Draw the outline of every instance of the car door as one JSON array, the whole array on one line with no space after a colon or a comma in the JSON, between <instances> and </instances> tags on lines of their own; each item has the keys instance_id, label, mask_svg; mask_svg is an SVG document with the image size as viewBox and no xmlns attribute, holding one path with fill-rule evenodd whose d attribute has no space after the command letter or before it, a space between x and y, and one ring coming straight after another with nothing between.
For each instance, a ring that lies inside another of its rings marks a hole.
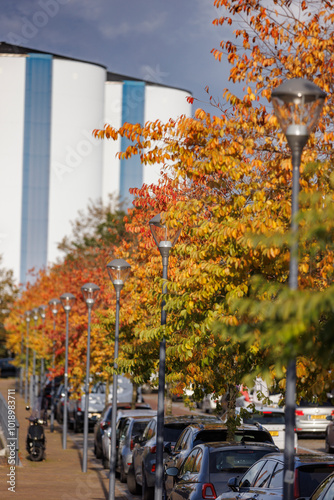
<instances>
[{"instance_id":1,"label":"car door","mask_svg":"<svg viewBox=\"0 0 334 500\"><path fill-rule=\"evenodd\" d=\"M144 453L145 455L147 441L153 438L156 432L156 420L152 419L147 426L139 443L136 444L133 455L133 462L136 479L137 483L141 485L142 483L142 464Z\"/></svg>"},{"instance_id":2,"label":"car door","mask_svg":"<svg viewBox=\"0 0 334 500\"><path fill-rule=\"evenodd\" d=\"M274 460L263 460L263 465L260 469L258 474L254 477L250 487L244 491L241 491L244 488L240 488L240 499L245 500L255 499L258 500L266 500L271 499L276 496L282 497L283 487L282 477L283 471L283 465ZM243 485L245 482L243 477L243 479Z\"/></svg>"},{"instance_id":3,"label":"car door","mask_svg":"<svg viewBox=\"0 0 334 500\"><path fill-rule=\"evenodd\" d=\"M193 440L191 440L191 430L186 428L181 434L178 439L176 443L173 451L171 455L166 459L165 464L165 470L169 467L175 467L180 468L183 461L185 457L185 452L188 452L189 442ZM165 480L165 487L167 494L167 496L173 487L175 482L173 477L166 475Z\"/></svg>"},{"instance_id":4,"label":"car door","mask_svg":"<svg viewBox=\"0 0 334 500\"><path fill-rule=\"evenodd\" d=\"M176 479L176 483L170 495L170 500L189 500L197 488L200 482L200 478L201 466L203 462L204 451L200 448L194 448L187 457L184 461L179 473Z\"/></svg>"}]
</instances>

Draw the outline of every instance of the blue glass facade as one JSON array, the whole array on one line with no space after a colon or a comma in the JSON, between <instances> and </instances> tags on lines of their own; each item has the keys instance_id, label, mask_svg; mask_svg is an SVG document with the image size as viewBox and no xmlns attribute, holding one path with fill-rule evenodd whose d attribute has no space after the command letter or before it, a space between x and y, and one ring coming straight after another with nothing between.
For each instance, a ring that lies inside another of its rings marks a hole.
<instances>
[{"instance_id":1,"label":"blue glass facade","mask_svg":"<svg viewBox=\"0 0 334 500\"><path fill-rule=\"evenodd\" d=\"M51 115L52 69L52 56L41 54L28 54L26 61L25 104L24 127L23 170L21 248L21 258L20 281L24 283L29 269L35 268L39 269L44 267L47 263L48 218L49 202L50 149Z\"/></svg>"},{"instance_id":2,"label":"blue glass facade","mask_svg":"<svg viewBox=\"0 0 334 500\"><path fill-rule=\"evenodd\" d=\"M145 88L145 82L129 81L124 81L123 84L122 109L122 125L126 122L134 124L139 123L143 126L144 122ZM134 156L125 160L122 159L120 165L120 199L129 207L133 198L129 193L129 188L141 187L143 183L143 167L139 155ZM124 151L131 143L131 141L124 137L121 140L121 151Z\"/></svg>"}]
</instances>

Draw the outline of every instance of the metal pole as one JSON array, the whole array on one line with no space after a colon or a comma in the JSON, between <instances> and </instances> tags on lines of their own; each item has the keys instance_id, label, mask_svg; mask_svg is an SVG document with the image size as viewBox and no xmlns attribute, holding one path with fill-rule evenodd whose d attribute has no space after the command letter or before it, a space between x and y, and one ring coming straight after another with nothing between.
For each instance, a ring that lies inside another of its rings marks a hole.
<instances>
[{"instance_id":1,"label":"metal pole","mask_svg":"<svg viewBox=\"0 0 334 500\"><path fill-rule=\"evenodd\" d=\"M69 310L66 310L66 328L65 351L65 361L64 384L64 399L63 422L63 449L66 449L67 445L67 411L68 389L68 355L69 333Z\"/></svg>"},{"instance_id":2,"label":"metal pole","mask_svg":"<svg viewBox=\"0 0 334 500\"><path fill-rule=\"evenodd\" d=\"M28 402L28 393L29 377L28 373L29 367L29 319L26 319L27 323L26 340L26 358L25 377L25 403L27 406Z\"/></svg>"},{"instance_id":3,"label":"metal pole","mask_svg":"<svg viewBox=\"0 0 334 500\"><path fill-rule=\"evenodd\" d=\"M163 457L164 439L163 435L164 419L164 405L165 383L165 369L166 347L166 342L164 337L160 343L159 354L159 375L158 398L157 421L156 469L155 486L155 491L154 496L155 500L161 500L163 492ZM169 247L161 249L159 246L160 252L162 256L163 272L163 281L162 290L163 296L167 294L168 263L169 251ZM161 326L165 328L167 316L165 308L166 302L164 296L161 305Z\"/></svg>"},{"instance_id":4,"label":"metal pole","mask_svg":"<svg viewBox=\"0 0 334 500\"><path fill-rule=\"evenodd\" d=\"M88 423L89 401L89 387L90 365L90 340L91 330L90 326L91 320L91 312L92 304L87 303L88 309L88 324L87 347L86 371L85 392L85 401L84 424L84 432L83 455L83 465L82 470L84 473L87 472L87 466L88 444Z\"/></svg>"},{"instance_id":5,"label":"metal pole","mask_svg":"<svg viewBox=\"0 0 334 500\"><path fill-rule=\"evenodd\" d=\"M54 430L54 399L55 393L54 395L55 389L55 381L53 376L51 383L51 406L50 425L50 432L53 432ZM53 340L53 354L52 360L53 371L55 367L55 343ZM54 330L55 328L55 319L54 321Z\"/></svg>"},{"instance_id":6,"label":"metal pole","mask_svg":"<svg viewBox=\"0 0 334 500\"><path fill-rule=\"evenodd\" d=\"M118 382L117 367L117 362L119 346L119 321L120 299L120 294L123 284L114 284L116 295L116 312L115 333L114 356L113 390L112 407L111 430L111 441L110 464L109 487L109 496L108 500L115 500L115 493L116 471L116 427L117 405L117 386Z\"/></svg>"},{"instance_id":7,"label":"metal pole","mask_svg":"<svg viewBox=\"0 0 334 500\"><path fill-rule=\"evenodd\" d=\"M32 385L32 398L31 405L32 403L32 408L35 409L36 391L36 352L34 349L33 354L33 366Z\"/></svg>"},{"instance_id":8,"label":"metal pole","mask_svg":"<svg viewBox=\"0 0 334 500\"><path fill-rule=\"evenodd\" d=\"M23 394L23 386L24 370L22 364L23 366L23 360L24 342L23 334L22 332L21 339L21 351L20 370L20 374L19 389L20 395L22 398Z\"/></svg>"},{"instance_id":9,"label":"metal pole","mask_svg":"<svg viewBox=\"0 0 334 500\"><path fill-rule=\"evenodd\" d=\"M284 466L283 498L286 500L293 500L294 496L294 454L295 411L296 397L296 360L292 359L288 362L286 377L285 426ZM299 175L302 150L307 141L307 137L302 139L287 136L288 142L292 151L292 165L293 169L292 176L292 200L291 219L292 241L290 255L289 286L291 290L298 290L298 224L296 219L296 215L298 211L299 183Z\"/></svg>"}]
</instances>

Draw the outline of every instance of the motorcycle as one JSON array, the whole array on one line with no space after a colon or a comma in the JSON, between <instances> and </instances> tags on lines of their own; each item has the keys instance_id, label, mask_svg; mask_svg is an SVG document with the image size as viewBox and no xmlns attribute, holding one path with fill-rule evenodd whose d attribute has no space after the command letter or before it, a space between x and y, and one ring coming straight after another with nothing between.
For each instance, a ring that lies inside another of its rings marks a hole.
<instances>
[{"instance_id":1,"label":"motorcycle","mask_svg":"<svg viewBox=\"0 0 334 500\"><path fill-rule=\"evenodd\" d=\"M32 461L43 461L45 454L45 444L46 442L43 425L43 420L40 419L31 415L32 416L28 417L29 423L26 441L26 449ZM30 410L30 407L26 407L27 410Z\"/></svg>"}]
</instances>

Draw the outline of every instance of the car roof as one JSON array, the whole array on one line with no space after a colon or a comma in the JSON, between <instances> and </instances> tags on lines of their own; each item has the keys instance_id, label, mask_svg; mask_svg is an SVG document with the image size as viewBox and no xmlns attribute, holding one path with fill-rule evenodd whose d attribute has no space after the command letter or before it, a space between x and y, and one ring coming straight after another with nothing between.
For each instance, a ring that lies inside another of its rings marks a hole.
<instances>
[{"instance_id":1,"label":"car roof","mask_svg":"<svg viewBox=\"0 0 334 500\"><path fill-rule=\"evenodd\" d=\"M209 423L205 423L197 422L188 426L191 427L195 430L201 431L202 430L216 430L223 429L227 430L228 426L224 423L215 422ZM256 424L242 424L236 427L235 431L261 430L265 431L266 429L261 426L262 425Z\"/></svg>"},{"instance_id":2,"label":"car roof","mask_svg":"<svg viewBox=\"0 0 334 500\"><path fill-rule=\"evenodd\" d=\"M333 455L313 454L295 454L295 467L298 467L304 465L316 463L329 463L334 465L334 459ZM272 453L267 455L266 454L266 458L273 458L278 460L284 462L284 453Z\"/></svg>"},{"instance_id":3,"label":"car roof","mask_svg":"<svg viewBox=\"0 0 334 500\"><path fill-rule=\"evenodd\" d=\"M147 409L148 410L143 409L131 410L127 410L119 409L117 412L119 416L130 418L139 418L148 417L149 419L157 414L157 410Z\"/></svg>"},{"instance_id":4,"label":"car roof","mask_svg":"<svg viewBox=\"0 0 334 500\"><path fill-rule=\"evenodd\" d=\"M271 406L267 405L268 406L260 405L256 405L254 411L253 409L250 405L250 407L240 407L236 408L236 412L239 413L240 413L241 410L245 410L250 412L251 414L253 411L258 412L272 412L285 414L285 410L283 408L275 406Z\"/></svg>"},{"instance_id":5,"label":"car roof","mask_svg":"<svg viewBox=\"0 0 334 500\"><path fill-rule=\"evenodd\" d=\"M174 415L165 415L164 418L164 422L165 424L172 423L184 423L188 425L192 425L193 424L195 425L201 423L199 422L203 422L203 425L210 422L213 424L216 423L220 426L219 422L222 420L218 417L212 416L205 415L207 416L199 415L193 415L185 414L187 415L182 415L178 416ZM156 417L152 417L156 419L158 418Z\"/></svg>"}]
</instances>

